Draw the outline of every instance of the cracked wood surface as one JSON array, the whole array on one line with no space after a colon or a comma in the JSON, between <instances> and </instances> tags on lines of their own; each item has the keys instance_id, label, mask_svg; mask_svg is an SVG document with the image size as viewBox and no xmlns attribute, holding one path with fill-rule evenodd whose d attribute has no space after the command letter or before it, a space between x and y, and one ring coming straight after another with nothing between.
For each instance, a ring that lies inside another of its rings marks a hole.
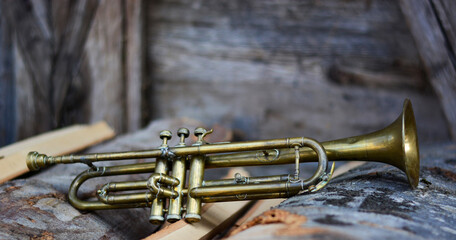
<instances>
[{"instance_id":1,"label":"cracked wood surface","mask_svg":"<svg viewBox=\"0 0 456 240\"><path fill-rule=\"evenodd\" d=\"M411 190L403 173L399 170L393 167L378 163L367 163L336 178L324 189L316 194L295 196L288 199L275 209L306 217L305 221L298 226L287 224L285 219L283 223L263 224L253 221L249 227L237 234L233 235L230 239L275 239L279 237L283 239L326 239L330 238L345 239L455 239L456 233L456 144L444 144L423 148L421 152L421 179L417 190Z\"/></svg>"}]
</instances>

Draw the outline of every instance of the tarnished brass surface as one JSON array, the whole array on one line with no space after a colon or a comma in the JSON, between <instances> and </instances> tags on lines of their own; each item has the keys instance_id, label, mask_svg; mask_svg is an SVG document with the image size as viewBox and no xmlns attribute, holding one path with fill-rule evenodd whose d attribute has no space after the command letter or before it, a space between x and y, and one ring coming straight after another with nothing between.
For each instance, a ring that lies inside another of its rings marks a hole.
<instances>
[{"instance_id":1,"label":"tarnished brass surface","mask_svg":"<svg viewBox=\"0 0 456 240\"><path fill-rule=\"evenodd\" d=\"M124 208L151 207L150 223L161 224L165 218L171 222L181 219L183 214L188 222L196 222L200 220L201 203L206 202L217 202L289 197L299 193L311 193L323 188L330 180L335 165L328 167L328 161L370 161L386 163L395 166L404 172L411 187L416 189L419 179L419 153L415 121L411 103L407 98L404 103L402 114L391 124L384 129L368 134L320 143L312 139L303 137L228 143L209 144L203 138L212 132L201 128L194 130L198 140L191 146L185 146L185 140L189 135L188 129L182 128L177 131L181 142L175 147L167 146L172 133L166 130L160 133L163 143L158 149L140 151L61 156L57 157L31 152L27 156L26 163L31 171L56 164L83 163L88 165L89 169L78 175L70 186L69 201L75 207L81 210L94 210ZM204 181L204 169L243 166L279 165L282 164L295 164L295 172L286 175L247 177L238 174L231 179ZM113 182L105 184L97 192L98 201L81 200L77 196L78 189L89 178L137 173L151 173L150 178L141 181ZM96 167L94 163L101 161L136 159L156 158L156 162L106 167ZM300 179L299 174L299 162L318 162L317 171L308 179ZM189 174L188 182L186 182L186 173L188 169ZM122 193L133 190L137 191L133 193ZM172 173L168 174L170 168Z\"/></svg>"}]
</instances>

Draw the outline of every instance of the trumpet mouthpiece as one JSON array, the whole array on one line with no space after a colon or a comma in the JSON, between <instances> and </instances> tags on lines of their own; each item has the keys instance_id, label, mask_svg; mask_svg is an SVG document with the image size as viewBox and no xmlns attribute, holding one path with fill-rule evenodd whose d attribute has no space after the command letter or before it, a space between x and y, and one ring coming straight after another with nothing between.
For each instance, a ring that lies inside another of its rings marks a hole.
<instances>
[{"instance_id":1,"label":"trumpet mouthpiece","mask_svg":"<svg viewBox=\"0 0 456 240\"><path fill-rule=\"evenodd\" d=\"M50 165L48 162L49 158L51 158L44 154L39 154L38 152L35 151L29 152L26 158L26 164L30 171L36 171L45 166Z\"/></svg>"}]
</instances>

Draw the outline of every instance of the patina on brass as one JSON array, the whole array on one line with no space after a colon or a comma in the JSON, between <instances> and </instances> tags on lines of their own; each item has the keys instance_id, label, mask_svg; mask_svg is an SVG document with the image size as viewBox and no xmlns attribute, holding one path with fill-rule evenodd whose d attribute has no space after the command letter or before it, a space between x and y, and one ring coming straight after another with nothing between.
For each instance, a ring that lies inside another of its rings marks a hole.
<instances>
[{"instance_id":1,"label":"patina on brass","mask_svg":"<svg viewBox=\"0 0 456 240\"><path fill-rule=\"evenodd\" d=\"M404 103L402 114L386 128L369 134L320 143L312 139L303 137L231 143L221 143L209 144L203 138L212 132L201 128L194 130L198 140L191 146L185 146L185 140L189 135L188 129L182 128L178 130L179 144L174 147L168 147L168 141L171 137L171 132L165 130L160 133L163 143L158 149L139 151L77 155L70 155L54 157L30 151L25 162L31 171L56 164L85 163L90 168L78 175L71 184L69 192L69 201L75 207L81 210L93 210L144 207L151 207L150 223L162 224L165 218L171 222L181 219L183 214L188 222L198 222L201 218L201 204L205 202L216 202L288 197L300 193L311 193L323 188L330 180L334 166L329 168L328 161L369 161L386 163L395 166L404 172L411 187L416 189L419 178L419 153L414 115L411 103L407 98ZM247 177L237 174L231 179L204 181L204 169L211 168L289 164L295 164L295 172L290 174L258 177ZM138 173L151 173L147 180L137 181L113 182L105 184L97 192L98 201L78 199L77 193L80 186L89 178ZM96 167L93 163L102 161L134 159L155 158L156 162L134 164L106 167ZM304 180L299 177L299 163L318 161L318 168L312 177ZM186 184L186 173L188 169L189 177ZM137 191L133 193L121 193L133 190ZM169 176L168 168L173 172ZM182 205L186 198L186 206Z\"/></svg>"}]
</instances>

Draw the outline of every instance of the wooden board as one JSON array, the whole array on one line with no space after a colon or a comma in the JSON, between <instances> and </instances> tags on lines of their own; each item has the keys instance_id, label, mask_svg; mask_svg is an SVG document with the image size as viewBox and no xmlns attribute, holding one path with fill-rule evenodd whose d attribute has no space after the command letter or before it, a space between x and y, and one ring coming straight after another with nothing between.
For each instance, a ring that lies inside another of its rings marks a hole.
<instances>
[{"instance_id":1,"label":"wooden board","mask_svg":"<svg viewBox=\"0 0 456 240\"><path fill-rule=\"evenodd\" d=\"M78 151L90 146L111 138L115 135L114 131L104 122L100 122L92 125L77 125L53 131L30 138L2 148L0 150L0 184L29 171L25 163L26 155L31 151L36 151L45 153L49 155L60 155Z\"/></svg>"}]
</instances>

